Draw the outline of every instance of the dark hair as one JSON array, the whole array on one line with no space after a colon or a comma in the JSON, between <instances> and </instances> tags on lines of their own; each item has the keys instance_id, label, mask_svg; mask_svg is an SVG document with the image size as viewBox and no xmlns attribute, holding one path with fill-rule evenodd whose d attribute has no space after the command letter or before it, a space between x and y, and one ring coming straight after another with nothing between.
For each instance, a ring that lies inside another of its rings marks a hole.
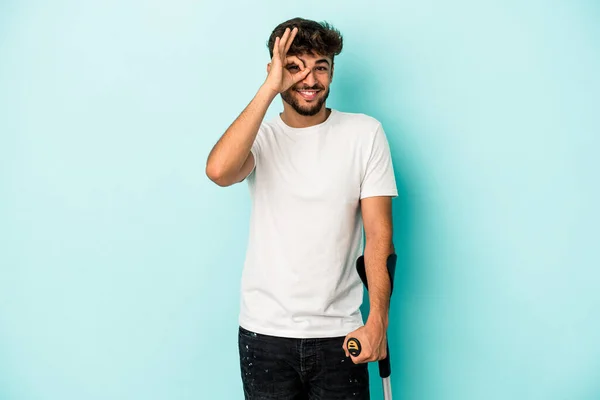
<instances>
[{"instance_id":1,"label":"dark hair","mask_svg":"<svg viewBox=\"0 0 600 400\"><path fill-rule=\"evenodd\" d=\"M318 22L301 18L293 18L278 25L273 31L267 43L270 56L273 57L273 48L276 37L282 37L287 27L291 29L297 27L298 31L290 48L287 54L296 56L304 54L317 54L329 57L333 60L334 56L341 54L343 43L343 38L340 32L334 28L328 22Z\"/></svg>"}]
</instances>

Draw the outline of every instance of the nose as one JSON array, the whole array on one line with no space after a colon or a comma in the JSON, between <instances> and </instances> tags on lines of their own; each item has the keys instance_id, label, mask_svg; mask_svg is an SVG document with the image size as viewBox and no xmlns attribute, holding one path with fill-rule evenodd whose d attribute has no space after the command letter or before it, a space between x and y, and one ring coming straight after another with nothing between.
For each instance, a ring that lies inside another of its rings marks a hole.
<instances>
[{"instance_id":1,"label":"nose","mask_svg":"<svg viewBox=\"0 0 600 400\"><path fill-rule=\"evenodd\" d=\"M313 70L311 70L308 74L303 80L302 82L306 85L310 87L312 87L317 81L314 75L315 71Z\"/></svg>"}]
</instances>

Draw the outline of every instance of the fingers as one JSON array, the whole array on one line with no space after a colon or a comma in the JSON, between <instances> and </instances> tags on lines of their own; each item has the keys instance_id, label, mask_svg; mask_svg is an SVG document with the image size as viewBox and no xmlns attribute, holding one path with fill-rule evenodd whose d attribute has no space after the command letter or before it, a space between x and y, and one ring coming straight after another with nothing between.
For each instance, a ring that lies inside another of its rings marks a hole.
<instances>
[{"instance_id":1,"label":"fingers","mask_svg":"<svg viewBox=\"0 0 600 400\"><path fill-rule=\"evenodd\" d=\"M380 346L373 347L367 336L361 330L357 330L348 334L345 338L342 346L346 357L350 358L354 364L358 364L378 361L384 359L387 355L385 341ZM360 343L360 353L355 357L349 352L348 345L349 338L356 338Z\"/></svg>"},{"instance_id":2,"label":"fingers","mask_svg":"<svg viewBox=\"0 0 600 400\"><path fill-rule=\"evenodd\" d=\"M284 53L282 54L286 55L290 48L296 35L298 32L298 28L294 26L293 30L292 30L289 38L285 44Z\"/></svg>"},{"instance_id":3,"label":"fingers","mask_svg":"<svg viewBox=\"0 0 600 400\"><path fill-rule=\"evenodd\" d=\"M290 35L290 29L286 28L283 34L279 43L279 52L280 56L285 57L286 51L286 47L289 35Z\"/></svg>"},{"instance_id":4,"label":"fingers","mask_svg":"<svg viewBox=\"0 0 600 400\"><path fill-rule=\"evenodd\" d=\"M350 357L350 354L347 347L347 342L349 338L349 336L347 336L344 340L342 347L345 353L346 357Z\"/></svg>"},{"instance_id":5,"label":"fingers","mask_svg":"<svg viewBox=\"0 0 600 400\"><path fill-rule=\"evenodd\" d=\"M299 66L300 70L304 70L305 69L305 65L304 62L297 57L295 56L290 56L286 58L286 63L289 64L295 64Z\"/></svg>"},{"instance_id":6,"label":"fingers","mask_svg":"<svg viewBox=\"0 0 600 400\"><path fill-rule=\"evenodd\" d=\"M300 71L294 74L293 75L293 79L294 83L296 83L304 79L310 73L310 69L305 67L304 62L297 57L295 56L291 56L286 58L286 65L293 64L297 65L299 67Z\"/></svg>"},{"instance_id":7,"label":"fingers","mask_svg":"<svg viewBox=\"0 0 600 400\"><path fill-rule=\"evenodd\" d=\"M298 31L297 27L292 28L294 29L286 28L286 29L277 44L274 46L278 48L278 53L281 58L285 57L291 46L296 35Z\"/></svg>"},{"instance_id":8,"label":"fingers","mask_svg":"<svg viewBox=\"0 0 600 400\"><path fill-rule=\"evenodd\" d=\"M288 27L286 29L281 37L279 36L276 37L273 47L273 57L283 61L289 48L297 31L296 27L292 32ZM288 41L291 32L292 38Z\"/></svg>"},{"instance_id":9,"label":"fingers","mask_svg":"<svg viewBox=\"0 0 600 400\"><path fill-rule=\"evenodd\" d=\"M366 363L372 361L366 355L366 353L361 353L359 356L355 357L350 355L350 357L353 363L355 364L359 364Z\"/></svg>"},{"instance_id":10,"label":"fingers","mask_svg":"<svg viewBox=\"0 0 600 400\"><path fill-rule=\"evenodd\" d=\"M294 29L286 28L286 29L281 37L277 36L274 43L273 48L273 57L272 62L280 63L283 64L284 62L288 64L293 63L297 64L302 72L304 68L304 63L296 57L293 57L293 59L287 58L287 53L289 50L298 31L297 27L292 28ZM308 73L307 72L297 79L304 79Z\"/></svg>"},{"instance_id":11,"label":"fingers","mask_svg":"<svg viewBox=\"0 0 600 400\"><path fill-rule=\"evenodd\" d=\"M279 50L280 46L280 38L278 37L276 37L275 42L273 46L273 61L278 60L280 60L280 54Z\"/></svg>"},{"instance_id":12,"label":"fingers","mask_svg":"<svg viewBox=\"0 0 600 400\"><path fill-rule=\"evenodd\" d=\"M310 73L310 69L308 68L306 68L297 73L298 74L293 75L293 79L294 83L297 83L305 79L308 74Z\"/></svg>"},{"instance_id":13,"label":"fingers","mask_svg":"<svg viewBox=\"0 0 600 400\"><path fill-rule=\"evenodd\" d=\"M367 362L370 355L370 346L360 346L362 347L359 354L357 356L353 356L350 352L348 347L348 343L351 338L358 340L361 344L365 344L365 339L359 330L352 332L347 335L344 340L343 347L346 357L350 358L354 364L358 364L362 363ZM355 348L356 351L356 344L354 344Z\"/></svg>"}]
</instances>

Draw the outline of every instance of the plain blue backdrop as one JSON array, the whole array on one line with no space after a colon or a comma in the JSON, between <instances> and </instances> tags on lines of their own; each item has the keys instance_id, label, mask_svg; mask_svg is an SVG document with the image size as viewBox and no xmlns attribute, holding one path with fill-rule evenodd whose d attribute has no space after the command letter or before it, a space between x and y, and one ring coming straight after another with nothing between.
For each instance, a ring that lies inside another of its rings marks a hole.
<instances>
[{"instance_id":1,"label":"plain blue backdrop","mask_svg":"<svg viewBox=\"0 0 600 400\"><path fill-rule=\"evenodd\" d=\"M600 160L600 4L596 1L384 1L212 2L181 0L61 1L3 0L0 11L0 400L128 400L241 399L242 395L236 343L240 276L246 245L250 201L245 184L220 189L204 176L205 160L213 144L254 95L266 76L267 38L279 21L298 16L331 22L344 33L345 49L337 59L329 106L345 111L367 113L381 120L390 140L400 196L394 202L394 240L399 256L389 332L396 400L592 400L600 398L600 252L599 248ZM374 400L382 395L375 365L371 365ZM268 118L282 109L279 97L269 110Z\"/></svg>"}]
</instances>

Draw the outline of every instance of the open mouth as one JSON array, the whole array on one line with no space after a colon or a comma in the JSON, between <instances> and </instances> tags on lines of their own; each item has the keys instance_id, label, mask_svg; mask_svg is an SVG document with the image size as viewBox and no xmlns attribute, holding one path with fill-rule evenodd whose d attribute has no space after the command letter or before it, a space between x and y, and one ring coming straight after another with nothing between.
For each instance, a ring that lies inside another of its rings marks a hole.
<instances>
[{"instance_id":1,"label":"open mouth","mask_svg":"<svg viewBox=\"0 0 600 400\"><path fill-rule=\"evenodd\" d=\"M303 98L308 101L315 99L320 91L321 90L316 90L312 89L308 90L298 90L300 89L296 90L300 95Z\"/></svg>"}]
</instances>

